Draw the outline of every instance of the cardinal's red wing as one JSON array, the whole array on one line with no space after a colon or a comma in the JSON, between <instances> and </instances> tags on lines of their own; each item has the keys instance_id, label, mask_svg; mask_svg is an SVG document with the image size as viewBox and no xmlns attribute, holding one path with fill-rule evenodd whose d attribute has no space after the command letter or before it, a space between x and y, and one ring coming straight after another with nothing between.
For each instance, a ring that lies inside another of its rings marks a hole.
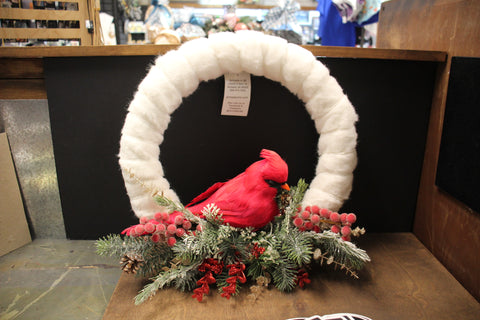
<instances>
[{"instance_id":1,"label":"cardinal's red wing","mask_svg":"<svg viewBox=\"0 0 480 320\"><path fill-rule=\"evenodd\" d=\"M217 182L206 190L206 191L202 193L193 199L186 207L189 207L194 205L206 199L216 192L217 190L223 186L226 182Z\"/></svg>"}]
</instances>

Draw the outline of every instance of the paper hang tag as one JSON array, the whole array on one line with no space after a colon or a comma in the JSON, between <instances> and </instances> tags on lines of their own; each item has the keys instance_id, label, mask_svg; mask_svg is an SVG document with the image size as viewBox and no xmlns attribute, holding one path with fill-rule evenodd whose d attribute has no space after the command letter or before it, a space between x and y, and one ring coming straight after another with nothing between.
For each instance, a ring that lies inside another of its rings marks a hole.
<instances>
[{"instance_id":1,"label":"paper hang tag","mask_svg":"<svg viewBox=\"0 0 480 320\"><path fill-rule=\"evenodd\" d=\"M228 116L241 116L246 117L248 113L251 95L251 78L249 73L241 72L243 73L229 73L224 75L225 81L225 86L223 103L221 113L221 115Z\"/></svg>"}]
</instances>

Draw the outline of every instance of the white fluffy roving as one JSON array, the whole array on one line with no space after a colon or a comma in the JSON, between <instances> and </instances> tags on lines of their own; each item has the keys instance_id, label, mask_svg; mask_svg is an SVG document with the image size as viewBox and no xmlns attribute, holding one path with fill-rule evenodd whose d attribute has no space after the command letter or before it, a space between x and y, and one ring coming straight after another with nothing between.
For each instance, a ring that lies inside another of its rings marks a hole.
<instances>
[{"instance_id":1,"label":"white fluffy roving","mask_svg":"<svg viewBox=\"0 0 480 320\"><path fill-rule=\"evenodd\" d=\"M350 193L357 159L355 150L357 137L355 126L358 117L353 107L334 78L330 76L328 69L308 51L299 46L291 44L280 38L253 31L243 31L235 33L222 33L188 42L177 49L157 58L147 75L141 83L129 107L122 133L120 144L119 161L133 210L138 217L151 216L162 209L153 201L153 194L162 193L173 201L178 201L178 197L165 178L162 166L159 161L160 145L163 141L163 135L170 121L170 116L179 106L183 99L195 91L201 81L208 81L227 73L247 72L279 82L305 102L306 108L311 116L320 135L318 146L319 160L316 169L316 175L304 197L304 205L315 205L335 211L339 209Z\"/></svg>"}]
</instances>

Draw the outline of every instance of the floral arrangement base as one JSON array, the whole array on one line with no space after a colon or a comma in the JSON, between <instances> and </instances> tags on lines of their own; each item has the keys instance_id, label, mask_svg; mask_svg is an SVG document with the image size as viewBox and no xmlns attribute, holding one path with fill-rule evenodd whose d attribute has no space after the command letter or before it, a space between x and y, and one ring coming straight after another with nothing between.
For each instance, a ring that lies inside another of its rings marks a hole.
<instances>
[{"instance_id":1,"label":"floral arrangement base","mask_svg":"<svg viewBox=\"0 0 480 320\"><path fill-rule=\"evenodd\" d=\"M201 302L215 286L221 296L229 299L239 293L242 285L250 285L250 297L254 300L267 288L272 285L285 293L297 287L303 288L311 282L309 275L315 264L333 266L356 278L358 272L370 259L366 252L350 242L352 236L359 236L366 231L362 228L351 229L356 220L355 214L339 213L313 206L301 207L303 197L308 185L301 179L297 186L279 193L277 197L280 215L262 229L246 228L236 228L224 223L221 212L214 204L206 205L202 212L203 218L194 215L182 205L174 202L161 195L157 195L155 199L160 206L167 208L169 212L158 213L151 219L142 217L139 224L125 229L123 235L110 235L96 242L97 252L101 255L117 256L121 261L122 269L126 272L149 278L153 281L145 285L135 298L135 304L141 304L154 295L158 290L171 287L190 292L192 297Z\"/></svg>"}]
</instances>

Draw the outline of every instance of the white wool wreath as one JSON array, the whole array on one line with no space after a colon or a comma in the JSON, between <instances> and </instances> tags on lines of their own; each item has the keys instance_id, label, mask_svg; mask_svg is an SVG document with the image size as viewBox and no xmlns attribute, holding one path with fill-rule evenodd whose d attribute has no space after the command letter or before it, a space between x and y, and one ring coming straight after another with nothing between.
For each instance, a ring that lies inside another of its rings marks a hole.
<instances>
[{"instance_id":1,"label":"white wool wreath","mask_svg":"<svg viewBox=\"0 0 480 320\"><path fill-rule=\"evenodd\" d=\"M355 124L358 118L355 110L337 82L329 73L328 69L314 57L311 52L297 45L291 44L280 38L253 31L243 31L235 33L218 33L206 38L189 41L175 50L158 57L146 76L140 84L128 109L120 143L119 161L132 208L137 217L150 216L163 209L154 202L152 193L160 193L174 201L180 201L166 179L159 158L161 144L172 114L185 98L196 90L200 82L215 79L225 74L245 72L279 82L304 102L319 134L318 151L319 158L315 176L303 199L303 205L313 205L337 211L351 192L353 177L353 171L357 164L356 149L357 136Z\"/></svg>"}]
</instances>

